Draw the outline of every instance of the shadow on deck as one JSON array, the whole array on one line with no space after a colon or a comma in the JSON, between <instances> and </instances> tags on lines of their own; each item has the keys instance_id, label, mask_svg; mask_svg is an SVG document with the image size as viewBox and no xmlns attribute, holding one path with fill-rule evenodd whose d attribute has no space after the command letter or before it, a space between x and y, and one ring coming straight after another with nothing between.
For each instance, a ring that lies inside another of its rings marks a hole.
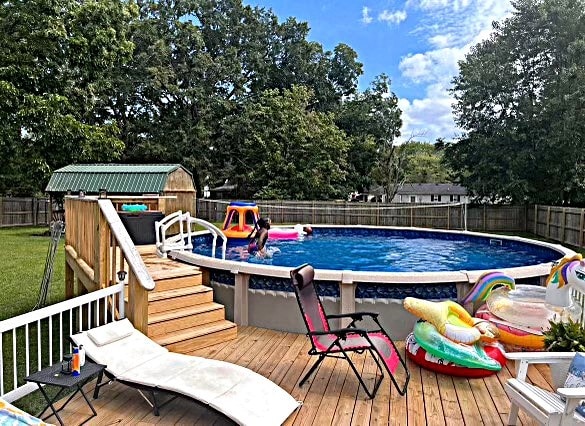
<instances>
[{"instance_id":1,"label":"shadow on deck","mask_svg":"<svg viewBox=\"0 0 585 426\"><path fill-rule=\"evenodd\" d=\"M403 398L392 388L390 380L385 378L375 399L369 401L362 389L358 389L358 381L344 360L327 359L313 377L301 389L297 384L303 372L308 371L314 360L306 354L310 346L306 336L251 327L241 327L236 340L197 350L190 354L236 363L249 368L269 378L292 394L295 399L303 401L303 405L287 420L286 425L312 424L317 425L455 425L506 424L510 404L502 386L513 371L513 364L509 365L496 375L483 379L463 379L437 374L421 369L409 361L412 376L407 395ZM226 418L190 400L178 398L162 408L160 417L154 416L148 404L137 391L118 383L103 387L99 399L93 402L99 415L85 424L94 425L130 424L193 425L217 425L232 424ZM82 398L78 396L61 413L65 424L78 424L84 421L91 412ZM530 367L528 377L533 382L550 390L550 374L547 367L538 368ZM357 355L354 360L367 378L373 379L375 364ZM521 412L518 424L529 425L536 424ZM52 416L48 421L56 421ZM94 381L89 386L93 389Z\"/></svg>"}]
</instances>

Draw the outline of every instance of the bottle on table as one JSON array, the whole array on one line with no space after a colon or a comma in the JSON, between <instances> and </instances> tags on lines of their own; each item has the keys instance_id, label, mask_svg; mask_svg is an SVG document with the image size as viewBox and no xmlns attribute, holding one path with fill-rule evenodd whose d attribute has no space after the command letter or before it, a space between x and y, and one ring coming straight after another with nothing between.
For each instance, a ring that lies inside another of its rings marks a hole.
<instances>
[{"instance_id":1,"label":"bottle on table","mask_svg":"<svg viewBox=\"0 0 585 426\"><path fill-rule=\"evenodd\" d=\"M76 346L73 350L72 363L73 361L72 372L72 376L76 376L80 375L80 359L79 350Z\"/></svg>"}]
</instances>

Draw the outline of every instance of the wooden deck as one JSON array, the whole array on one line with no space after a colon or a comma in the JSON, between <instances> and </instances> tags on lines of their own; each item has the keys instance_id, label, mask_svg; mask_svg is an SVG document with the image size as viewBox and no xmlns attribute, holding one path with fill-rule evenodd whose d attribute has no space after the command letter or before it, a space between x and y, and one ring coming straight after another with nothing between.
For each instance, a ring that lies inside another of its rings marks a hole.
<instances>
[{"instance_id":1,"label":"wooden deck","mask_svg":"<svg viewBox=\"0 0 585 426\"><path fill-rule=\"evenodd\" d=\"M390 380L385 378L375 399L368 401L345 360L327 359L316 373L301 389L297 383L302 374L308 370L316 358L307 356L309 345L306 336L251 327L241 327L236 340L197 350L191 354L232 362L249 368L269 378L292 394L295 399L303 401L301 408L291 415L285 425L472 425L506 425L509 408L509 401L502 386L513 370L512 365L493 376L483 379L468 379L454 378L422 370L410 362L411 378L407 396L401 398L391 386ZM189 425L217 425L232 424L227 419L192 401L182 398L176 399L161 409L161 416L155 417L147 404L137 391L118 383L102 387L99 399L93 402L99 415L86 423L91 425L134 424ZM61 413L66 425L80 424L91 414L82 397L77 396ZM533 382L550 389L550 375L547 367L536 368L530 367L529 377ZM357 355L354 362L371 378L375 366ZM531 425L535 423L521 412L518 424ZM94 390L92 382L88 387L88 391ZM47 420L56 422L53 416Z\"/></svg>"}]
</instances>

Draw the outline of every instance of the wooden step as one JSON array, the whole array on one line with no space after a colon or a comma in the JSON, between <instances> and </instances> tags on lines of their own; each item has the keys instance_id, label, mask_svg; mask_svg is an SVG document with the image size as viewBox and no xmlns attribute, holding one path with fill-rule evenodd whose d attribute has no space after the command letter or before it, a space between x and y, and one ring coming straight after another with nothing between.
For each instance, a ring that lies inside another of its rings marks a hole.
<instances>
[{"instance_id":1,"label":"wooden step","mask_svg":"<svg viewBox=\"0 0 585 426\"><path fill-rule=\"evenodd\" d=\"M211 323L225 319L225 310L223 305L212 302L188 307L165 311L160 313L149 315L148 337L159 336L178 330L186 329L194 326Z\"/></svg>"},{"instance_id":2,"label":"wooden step","mask_svg":"<svg viewBox=\"0 0 585 426\"><path fill-rule=\"evenodd\" d=\"M149 292L148 297L148 312L149 316L156 313L207 303L213 302L213 288L201 285L195 286L171 290L154 292Z\"/></svg>"},{"instance_id":3,"label":"wooden step","mask_svg":"<svg viewBox=\"0 0 585 426\"><path fill-rule=\"evenodd\" d=\"M155 287L154 292L158 292L189 287L202 285L203 281L203 275L199 270L196 274L174 277L165 278L161 278L155 279L156 286Z\"/></svg>"},{"instance_id":4,"label":"wooden step","mask_svg":"<svg viewBox=\"0 0 585 426\"><path fill-rule=\"evenodd\" d=\"M171 351L181 353L188 353L197 349L213 345L237 338L237 325L227 320L222 320L211 323L192 327L188 329L180 330L158 337L153 337L154 341L166 347Z\"/></svg>"}]
</instances>

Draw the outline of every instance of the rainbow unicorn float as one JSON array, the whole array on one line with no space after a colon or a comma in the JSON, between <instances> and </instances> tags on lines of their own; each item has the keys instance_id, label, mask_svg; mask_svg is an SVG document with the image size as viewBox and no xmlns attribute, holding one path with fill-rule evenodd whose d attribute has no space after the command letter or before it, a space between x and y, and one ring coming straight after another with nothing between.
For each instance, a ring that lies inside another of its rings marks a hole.
<instances>
[{"instance_id":1,"label":"rainbow unicorn float","mask_svg":"<svg viewBox=\"0 0 585 426\"><path fill-rule=\"evenodd\" d=\"M514 279L498 271L485 273L479 277L472 289L461 301L462 304L477 302L485 302L476 311L475 316L489 321L499 328L500 340L509 350L544 350L543 332L550 327L549 321L566 321L570 319L577 320L581 313L581 308L571 299L571 288L585 289L585 265L580 254L571 256L562 258L553 266L546 282L546 287L531 285L515 284Z\"/></svg>"},{"instance_id":2,"label":"rainbow unicorn float","mask_svg":"<svg viewBox=\"0 0 585 426\"><path fill-rule=\"evenodd\" d=\"M413 332L406 338L406 351L409 358L422 367L440 373L471 378L476 377L485 377L493 374L500 370L505 363L505 356L503 348L497 344L498 329L488 322L472 317L462 306L452 301L434 302L410 297L404 299L404 309L421 319L415 324Z\"/></svg>"}]
</instances>

